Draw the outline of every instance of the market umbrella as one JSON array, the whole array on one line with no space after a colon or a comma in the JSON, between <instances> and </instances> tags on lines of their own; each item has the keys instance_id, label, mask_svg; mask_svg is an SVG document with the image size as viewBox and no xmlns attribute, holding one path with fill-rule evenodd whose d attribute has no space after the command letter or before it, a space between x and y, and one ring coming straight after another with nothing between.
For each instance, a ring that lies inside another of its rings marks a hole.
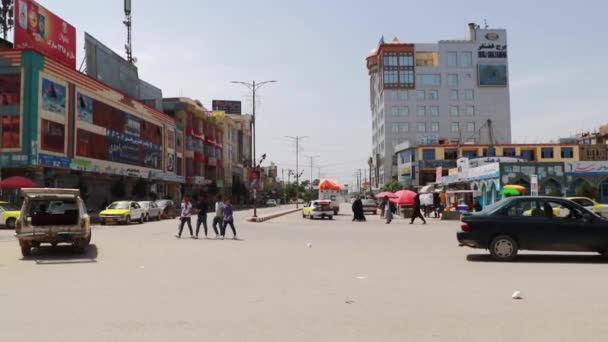
<instances>
[{"instance_id":1,"label":"market umbrella","mask_svg":"<svg viewBox=\"0 0 608 342\"><path fill-rule=\"evenodd\" d=\"M525 191L526 188L524 186L513 184L510 184L503 186L503 189L513 189L518 191L521 192Z\"/></svg>"},{"instance_id":2,"label":"market umbrella","mask_svg":"<svg viewBox=\"0 0 608 342\"><path fill-rule=\"evenodd\" d=\"M395 193L389 192L379 192L375 197L379 199L385 199L383 198L388 197L389 199L393 198L397 198L397 195Z\"/></svg>"},{"instance_id":3,"label":"market umbrella","mask_svg":"<svg viewBox=\"0 0 608 342\"><path fill-rule=\"evenodd\" d=\"M521 195L521 191L520 191L517 189L513 188L509 188L503 187L502 191L501 189L501 193L502 195L511 196L517 196Z\"/></svg>"},{"instance_id":4,"label":"market umbrella","mask_svg":"<svg viewBox=\"0 0 608 342\"><path fill-rule=\"evenodd\" d=\"M27 178L18 176L14 176L16 177L10 177L5 179L0 182L0 188L9 189L33 188L37 187L37 185L31 180Z\"/></svg>"},{"instance_id":5,"label":"market umbrella","mask_svg":"<svg viewBox=\"0 0 608 342\"><path fill-rule=\"evenodd\" d=\"M408 190L400 190L395 193L396 198L394 198L390 199L391 202L395 204L404 205L413 205L415 201L416 193L412 191Z\"/></svg>"}]
</instances>

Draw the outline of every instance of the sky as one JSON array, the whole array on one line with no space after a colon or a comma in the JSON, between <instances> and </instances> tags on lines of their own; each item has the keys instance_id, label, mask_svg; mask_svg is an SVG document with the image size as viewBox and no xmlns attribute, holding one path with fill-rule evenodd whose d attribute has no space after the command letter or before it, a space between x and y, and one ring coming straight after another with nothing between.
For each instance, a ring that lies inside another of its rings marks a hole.
<instances>
[{"instance_id":1,"label":"sky","mask_svg":"<svg viewBox=\"0 0 608 342\"><path fill-rule=\"evenodd\" d=\"M251 112L251 94L244 88L229 81L278 80L260 89L257 104L257 154L267 153L267 160L276 163L280 170L296 169L295 144L284 136L303 136L299 169L305 171L304 178L310 178L310 161L302 156L315 156L314 176L330 177L352 185L356 169L366 169L371 150L371 118L368 77L365 60L370 50L376 47L381 36L389 40L396 36L403 42L434 43L442 39L465 39L467 22L487 23L491 28L505 28L508 32L512 128L514 142L543 142L593 129L608 122L606 103L608 92L608 28L605 24L608 2L598 0L559 2L544 0L479 1L337 0L332 1L252 0L133 0L133 46L141 78L162 88L164 97L182 96L198 99L210 109L212 99L243 100L244 111ZM126 37L121 0L38 0L41 4L75 26L78 31L78 61L84 58L84 31L88 32L124 56Z\"/></svg>"}]
</instances>

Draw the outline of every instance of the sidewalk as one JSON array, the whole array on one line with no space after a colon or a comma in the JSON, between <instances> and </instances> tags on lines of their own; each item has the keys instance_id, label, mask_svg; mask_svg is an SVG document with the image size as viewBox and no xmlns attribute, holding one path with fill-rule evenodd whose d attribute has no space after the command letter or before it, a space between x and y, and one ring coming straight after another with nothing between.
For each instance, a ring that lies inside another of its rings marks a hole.
<instances>
[{"instance_id":1,"label":"sidewalk","mask_svg":"<svg viewBox=\"0 0 608 342\"><path fill-rule=\"evenodd\" d=\"M275 207L266 207L257 209L257 217L255 220L253 217L253 209L241 211L237 213L238 217L242 220L243 219L249 222L262 222L278 217L292 213L297 212L302 210L302 204L297 209L294 204L290 204L288 205L283 205Z\"/></svg>"}]
</instances>

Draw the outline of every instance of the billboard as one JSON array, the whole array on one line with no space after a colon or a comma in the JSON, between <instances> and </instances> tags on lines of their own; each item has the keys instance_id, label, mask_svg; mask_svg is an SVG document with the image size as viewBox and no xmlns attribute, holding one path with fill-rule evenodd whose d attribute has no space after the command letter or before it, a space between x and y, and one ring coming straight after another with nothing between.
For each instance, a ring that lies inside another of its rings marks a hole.
<instances>
[{"instance_id":1,"label":"billboard","mask_svg":"<svg viewBox=\"0 0 608 342\"><path fill-rule=\"evenodd\" d=\"M242 113L242 108L241 101L216 100L212 100L212 110L215 111L222 111L226 113L227 114L232 114L241 115Z\"/></svg>"},{"instance_id":2,"label":"billboard","mask_svg":"<svg viewBox=\"0 0 608 342\"><path fill-rule=\"evenodd\" d=\"M478 78L479 86L507 86L508 81L507 78L507 66L504 64L478 64Z\"/></svg>"},{"instance_id":3,"label":"billboard","mask_svg":"<svg viewBox=\"0 0 608 342\"><path fill-rule=\"evenodd\" d=\"M42 6L32 0L15 0L15 12L17 15L17 21L14 27L14 42L15 48L30 48L36 50L45 55L74 69L76 68L76 29L71 25Z\"/></svg>"},{"instance_id":4,"label":"billboard","mask_svg":"<svg viewBox=\"0 0 608 342\"><path fill-rule=\"evenodd\" d=\"M58 114L65 115L66 111L66 87L60 84L49 80L45 78L42 78L42 87L41 91L42 99L42 109L46 111Z\"/></svg>"}]
</instances>

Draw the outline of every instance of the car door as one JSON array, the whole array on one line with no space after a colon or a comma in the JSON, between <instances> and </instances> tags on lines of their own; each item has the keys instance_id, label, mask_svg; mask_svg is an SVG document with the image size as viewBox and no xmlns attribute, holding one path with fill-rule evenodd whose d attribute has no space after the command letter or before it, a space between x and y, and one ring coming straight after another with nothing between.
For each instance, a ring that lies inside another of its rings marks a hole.
<instances>
[{"instance_id":1,"label":"car door","mask_svg":"<svg viewBox=\"0 0 608 342\"><path fill-rule=\"evenodd\" d=\"M155 202L150 202L149 206L150 216L153 217L158 217L160 214L160 207L159 209Z\"/></svg>"},{"instance_id":2,"label":"car door","mask_svg":"<svg viewBox=\"0 0 608 342\"><path fill-rule=\"evenodd\" d=\"M548 212L548 207L552 208L549 216L550 223L546 230L546 234L551 237L551 245L545 250L558 251L595 251L597 246L601 245L601 241L597 239L597 233L594 225L584 216L591 214L585 212L582 208L573 206L570 202L559 199L549 199L544 201L543 206L547 208L544 212Z\"/></svg>"},{"instance_id":3,"label":"car door","mask_svg":"<svg viewBox=\"0 0 608 342\"><path fill-rule=\"evenodd\" d=\"M540 209L540 204L538 200L534 198L522 198L513 201L499 214L502 218L496 222L494 228L498 234L506 233L514 237L520 245L520 249L529 250L542 250L547 242L543 232L548 221Z\"/></svg>"},{"instance_id":4,"label":"car door","mask_svg":"<svg viewBox=\"0 0 608 342\"><path fill-rule=\"evenodd\" d=\"M138 203L134 202L131 202L131 215L132 219L140 219L142 215L142 211L141 208Z\"/></svg>"},{"instance_id":5,"label":"car door","mask_svg":"<svg viewBox=\"0 0 608 342\"><path fill-rule=\"evenodd\" d=\"M5 216L4 218L5 209L1 204L0 206L0 225L5 225L6 223Z\"/></svg>"}]
</instances>

